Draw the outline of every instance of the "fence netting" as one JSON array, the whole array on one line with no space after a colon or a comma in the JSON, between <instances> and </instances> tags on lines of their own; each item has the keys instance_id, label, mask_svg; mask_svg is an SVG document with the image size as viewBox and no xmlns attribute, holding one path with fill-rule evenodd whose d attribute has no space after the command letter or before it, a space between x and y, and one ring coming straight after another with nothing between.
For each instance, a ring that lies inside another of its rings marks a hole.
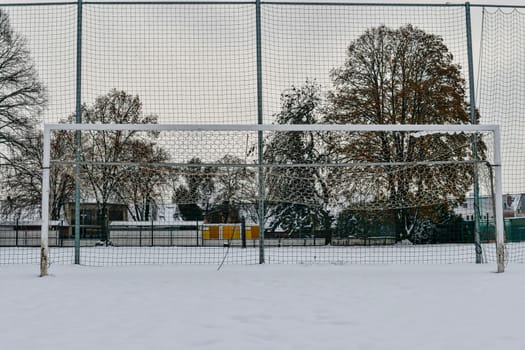
<instances>
[{"instance_id":1,"label":"fence netting","mask_svg":"<svg viewBox=\"0 0 525 350\"><path fill-rule=\"evenodd\" d=\"M525 44L520 35L525 27L525 14L522 9L484 9L483 14L483 24L478 94L481 119L483 123L500 125L502 135L503 179L504 207L506 217L506 228L508 257L510 261L523 261L525 252L519 243L525 233L525 180L525 155L522 151L525 129L523 121L523 111L525 107L525 91L523 83L525 76Z\"/></svg>"},{"instance_id":2,"label":"fence netting","mask_svg":"<svg viewBox=\"0 0 525 350\"><path fill-rule=\"evenodd\" d=\"M471 124L466 6L456 4L421 6L394 4L235 2L134 3L98 1L83 4L80 19L77 4L0 4L0 19L12 30L0 35L0 79L9 79L11 70L2 68L9 48L18 47L23 56L24 80L32 90L14 103L0 103L0 131L13 115L25 122L0 138L1 178L0 263L38 263L42 157L42 123L189 124ZM75 135L67 130L52 134L52 187L50 233L51 263L74 262L75 224L80 224L81 263L91 265L142 263L260 263L260 223L264 221L265 262L295 263L300 262L471 262L481 247L484 261L493 261L494 219L490 164L493 160L490 135L481 135L474 155L472 137L414 135L356 135L329 133L244 132L239 131L136 132L127 139L117 133L82 132L80 223L75 223ZM518 217L524 209L519 117L523 92L520 31L521 11L484 11L479 82L479 114L475 123L500 124L503 135L506 216ZM521 243L524 225L519 218L506 221L510 260L522 262ZM479 173L479 199L474 198L474 168ZM0 88L2 97L19 90L5 83ZM396 183L399 178L415 179L407 183ZM77 91L82 105L77 115ZM478 223L473 212L478 201ZM14 46L12 38L17 37L21 46ZM14 113L4 113L5 108L16 108ZM384 157L390 144L391 157Z\"/></svg>"}]
</instances>

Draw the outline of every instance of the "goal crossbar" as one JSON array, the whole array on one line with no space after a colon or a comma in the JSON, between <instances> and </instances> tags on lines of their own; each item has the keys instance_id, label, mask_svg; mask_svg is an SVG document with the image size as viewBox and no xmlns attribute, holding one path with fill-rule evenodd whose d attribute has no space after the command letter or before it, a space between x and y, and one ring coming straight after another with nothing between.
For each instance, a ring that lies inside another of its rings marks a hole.
<instances>
[{"instance_id":1,"label":"goal crossbar","mask_svg":"<svg viewBox=\"0 0 525 350\"><path fill-rule=\"evenodd\" d=\"M47 275L48 257L49 248L48 244L49 222L50 167L51 163L50 154L51 132L57 130L82 131L187 131L243 131L262 132L269 131L292 132L318 131L347 132L395 132L468 133L491 132L493 136L494 162L490 165L494 167L494 179L496 235L497 267L497 272L503 272L505 261L504 232L502 186L501 151L500 147L501 141L499 125L434 125L428 124L424 125L346 124L315 124L301 125L297 124L275 125L249 124L44 124L42 184L41 262L40 266L41 276ZM255 165L263 168L264 164L255 164Z\"/></svg>"},{"instance_id":2,"label":"goal crossbar","mask_svg":"<svg viewBox=\"0 0 525 350\"><path fill-rule=\"evenodd\" d=\"M99 131L127 130L134 131L299 131L330 131L353 132L424 132L473 133L486 131L495 132L500 129L498 125L476 125L426 124L422 125L408 124L391 125L385 124L267 124L269 125L261 124L59 124L44 124L44 130Z\"/></svg>"}]
</instances>

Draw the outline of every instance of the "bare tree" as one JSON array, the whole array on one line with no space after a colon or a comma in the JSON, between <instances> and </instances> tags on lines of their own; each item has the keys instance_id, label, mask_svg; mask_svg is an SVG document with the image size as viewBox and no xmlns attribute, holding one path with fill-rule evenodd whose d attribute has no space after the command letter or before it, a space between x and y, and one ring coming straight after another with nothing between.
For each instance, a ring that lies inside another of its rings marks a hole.
<instances>
[{"instance_id":1,"label":"bare tree","mask_svg":"<svg viewBox=\"0 0 525 350\"><path fill-rule=\"evenodd\" d=\"M153 210L157 205L159 199L162 200L162 192L167 184L166 180L170 175L170 170L160 164L170 159L168 153L163 149L157 146L152 142L148 143L141 140L132 140L130 147L131 155L132 159L140 160L142 164L135 166L127 167L127 177L130 181L123 181L117 193L120 198L120 202L132 204L129 209L129 213L132 219L136 221L144 221L153 219L154 215Z\"/></svg>"},{"instance_id":2,"label":"bare tree","mask_svg":"<svg viewBox=\"0 0 525 350\"><path fill-rule=\"evenodd\" d=\"M448 50L441 37L427 33L410 25L395 30L382 26L368 30L348 47L346 60L343 66L332 72L334 87L330 94L326 121L336 123L375 124L470 124L470 116L466 93L465 81L461 74L460 66L453 62L453 56ZM348 191L344 192L348 199L360 188L373 186L375 193L367 199L372 202L383 197L387 210L391 208L398 241L409 237L424 206L423 192L432 188L434 199L445 201L454 196L460 203L473 182L471 166L454 164L433 169L399 168L395 171L386 167L376 170L372 183L366 175L345 178ZM374 132L333 138L330 144L332 150L337 153L342 161L355 162L412 162L430 160L460 161L470 157L469 138L466 134L448 135L416 135L398 132L386 133Z\"/></svg>"},{"instance_id":3,"label":"bare tree","mask_svg":"<svg viewBox=\"0 0 525 350\"><path fill-rule=\"evenodd\" d=\"M197 156L188 161L188 167L178 168L172 181L173 193L173 202L177 204L183 218L189 220L202 220L204 215L210 210L212 204L211 200L216 188L215 181L215 175L217 171L216 167L205 166L201 166L202 162Z\"/></svg>"},{"instance_id":4,"label":"bare tree","mask_svg":"<svg viewBox=\"0 0 525 350\"><path fill-rule=\"evenodd\" d=\"M4 10L0 10L0 157L3 161L10 156L10 152L6 150L12 147L24 147L32 145L25 142L30 134L32 136L35 124L39 121L40 115L46 103L45 90L43 86L39 81L24 38L11 28L9 16Z\"/></svg>"},{"instance_id":5,"label":"bare tree","mask_svg":"<svg viewBox=\"0 0 525 350\"><path fill-rule=\"evenodd\" d=\"M212 213L205 218L210 222L220 223L233 222L240 222L241 215L245 215L244 211L251 211L253 204L253 190L255 183L255 173L254 168L241 165L247 163L240 158L230 154L226 154L216 162L222 166L216 167L213 180L214 184L214 190L212 196L211 207L207 208L207 213L211 209Z\"/></svg>"},{"instance_id":6,"label":"bare tree","mask_svg":"<svg viewBox=\"0 0 525 350\"><path fill-rule=\"evenodd\" d=\"M40 140L36 131L35 127L40 119L40 115L46 104L45 89L39 81L24 38L13 30L10 24L9 16L5 11L0 9L0 163L2 170L1 179L3 192L7 199L1 209L4 215L20 213L21 208L35 205L39 199L38 190L39 186L38 182L39 176L33 170L39 159Z\"/></svg>"},{"instance_id":7,"label":"bare tree","mask_svg":"<svg viewBox=\"0 0 525 350\"><path fill-rule=\"evenodd\" d=\"M218 160L218 164L223 164L217 172L215 177L216 191L216 201L221 202L238 203L246 201L248 196L250 196L245 190L249 187L249 183L254 183L255 172L253 168L242 166L235 166L245 163L241 158L228 154Z\"/></svg>"},{"instance_id":8,"label":"bare tree","mask_svg":"<svg viewBox=\"0 0 525 350\"><path fill-rule=\"evenodd\" d=\"M9 157L5 160L6 164L3 178L7 199L1 209L4 216L13 215L20 217L25 212L40 212L40 207L42 196L43 136L40 130L27 135L20 146L10 148ZM50 169L50 220L59 220L65 204L72 199L74 188L73 170L70 166L62 164L53 164ZM51 158L57 160L67 160L71 161L70 157L73 153L71 146L73 142L73 133L65 131L59 131L54 134L50 146Z\"/></svg>"},{"instance_id":9,"label":"bare tree","mask_svg":"<svg viewBox=\"0 0 525 350\"><path fill-rule=\"evenodd\" d=\"M148 167L146 163L167 161L168 155L158 147L154 141L159 136L158 132L127 131L123 130L108 130L106 131L87 131L82 133L81 160L83 164L81 168L83 181L88 186L83 192L88 196L92 196L97 203L98 221L104 232L107 227L108 204L112 201L120 202L131 199L135 202L152 203L155 187L161 179L162 168ZM132 96L123 91L113 89L107 94L97 98L92 106L82 105L82 119L84 123L146 124L157 123L157 117L152 115L144 115L142 111L142 104L138 96ZM118 162L127 163L136 163L141 166L146 165L138 170L125 165L117 165ZM137 184L137 176L142 177ZM70 116L70 122L75 116Z\"/></svg>"},{"instance_id":10,"label":"bare tree","mask_svg":"<svg viewBox=\"0 0 525 350\"><path fill-rule=\"evenodd\" d=\"M9 216L20 218L29 213L34 211L34 208L38 207L41 201L41 182L42 178L41 174L42 164L42 141L41 134L33 133L33 135L27 135L23 141L23 148L19 140L18 145L9 147L9 154L4 161L5 169L2 176L2 180L7 199L2 206L2 215L6 217Z\"/></svg>"}]
</instances>

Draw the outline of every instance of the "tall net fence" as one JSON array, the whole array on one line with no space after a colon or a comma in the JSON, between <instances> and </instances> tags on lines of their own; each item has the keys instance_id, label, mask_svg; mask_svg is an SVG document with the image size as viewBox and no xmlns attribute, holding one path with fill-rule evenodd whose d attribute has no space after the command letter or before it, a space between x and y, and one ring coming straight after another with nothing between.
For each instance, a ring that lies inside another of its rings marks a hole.
<instances>
[{"instance_id":1,"label":"tall net fence","mask_svg":"<svg viewBox=\"0 0 525 350\"><path fill-rule=\"evenodd\" d=\"M525 107L525 91L524 87L525 71L524 43L520 35L525 25L525 14L523 9L497 9L492 8L483 10L483 23L479 86L478 92L480 112L482 116L482 122L490 124L492 123L501 125L503 158L503 189L505 196L506 231L508 243L509 259L513 261L523 261L525 252L521 246L513 243L523 240L525 216L525 154L521 151L523 147L523 136L525 129L523 122L523 111Z\"/></svg>"},{"instance_id":2,"label":"tall net fence","mask_svg":"<svg viewBox=\"0 0 525 350\"><path fill-rule=\"evenodd\" d=\"M384 26L394 30L410 25L441 38L457 64L461 67L464 79L468 78L467 42L464 6L434 6L320 5L261 4L260 25L261 29L260 42L256 42L256 5L223 3L211 4L113 4L109 2L88 3L82 9L81 76L82 103L91 103L112 89L121 90L141 97L145 113L158 115L160 123L257 123L257 45L261 48L263 119L265 123L274 123L274 114L279 113L281 93L293 86L301 86L307 81L317 81L325 92L332 86L331 72L344 64L348 46L368 29ZM47 90L49 101L43 117L46 122L66 121L75 112L77 32L77 5L45 6L13 6L1 7L10 18L13 28L24 37L40 78Z\"/></svg>"},{"instance_id":3,"label":"tall net fence","mask_svg":"<svg viewBox=\"0 0 525 350\"><path fill-rule=\"evenodd\" d=\"M41 191L39 170L42 158L40 123L64 119L73 112L75 107L76 70L76 29L77 25L75 5L37 6L7 4L0 6L0 164L1 171L0 202L0 264L11 263L37 263L40 259L38 251L33 248L40 245L41 231L39 227L41 212L37 193Z\"/></svg>"},{"instance_id":4,"label":"tall net fence","mask_svg":"<svg viewBox=\"0 0 525 350\"><path fill-rule=\"evenodd\" d=\"M461 4L433 5L380 4L243 2L165 3L95 1L83 4L79 14L77 4L0 4L0 10L13 32L20 36L29 63L34 69L34 80L42 87L36 92L42 100L32 108L20 112L38 126L18 129L28 141L16 146L2 142L2 167L6 167L1 194L4 232L14 232L0 236L0 263L38 262L37 243L40 215L41 123L132 123L239 124L469 124L469 64L467 7ZM165 184L155 189L157 202L136 204L133 198L110 193L111 204L126 214L110 217L107 207L107 225L137 231L140 236L127 246L150 244L150 254L136 259L141 262L178 261L159 246L171 246L174 238L168 227L158 241L152 228L161 217L193 218L185 239L180 242L193 258L183 260L198 262L223 260L223 250L232 247L224 239L231 231L236 238L242 228L205 227L203 210L220 209L218 202L205 203L189 178L209 178L196 183L215 183L217 178L236 178L239 172L255 180L241 185L247 192L236 202L243 210L246 232L250 231L252 248L259 244L258 180L260 175L258 142L276 144L270 135L194 131L182 137L162 132L153 139L153 144L138 151L140 144L131 149L126 170L137 168L133 178L138 180L151 170L132 163L138 158L147 163L163 163L159 176ZM269 204L285 202L315 208L325 199L317 195L316 170L344 181L351 177L363 180L352 185L345 195L360 186L379 187L380 173L389 167L311 167L312 157L301 160L309 166L300 168L301 158L289 155L298 164L290 169L275 165L264 169L265 185L272 187L280 178L289 178L291 188L302 186L311 190L297 190L294 198L264 198ZM268 236L283 241L289 233L290 245L311 245L312 258L300 258L308 250L302 249L295 261L333 261L338 259L321 259L313 248L319 245L336 246L335 232L371 231L367 235L375 237L380 225L364 230L353 219L343 228L337 224L339 215L351 217L362 208L330 209L330 229L318 234L320 223L308 224L308 215L321 209L309 209L289 223L272 223L271 217L265 217ZM374 97L365 89L357 90L345 81L356 65L354 44L360 43L384 53L382 64L372 60L361 67L382 76L382 83L392 83L394 94L380 99L381 113L372 116L366 113L342 115L357 105L370 112L377 106L345 97L364 95L370 102ZM434 104L421 100L430 109L405 113L404 108L416 100L417 89L400 83L389 70L397 72L397 64L410 73L408 79L417 80L420 69L414 62L424 61L425 47L430 41L441 54L440 61L449 71L426 71L441 88L426 94L439 102ZM82 172L81 219L97 222L90 229L84 221L81 233L83 246L92 245L94 256L105 251L94 247L110 231L100 229L100 198L95 197ZM55 185L67 196L53 217L50 238L57 245L72 245L74 196L70 173ZM473 250L474 203L472 186L465 190L465 201L449 202L448 209L463 220L458 232L468 232L469 249ZM480 193L478 232L493 225L494 218L490 196L482 189ZM364 222L383 222L373 219L390 211L375 204L367 207ZM130 263L136 260L130 256L94 258L92 264ZM104 174L112 160L109 154L107 158L91 159L93 172ZM74 248L62 249L54 262L74 262ZM481 123L503 122L488 119L500 114L481 105ZM364 245L392 245L400 241L400 236L390 240L351 241ZM199 250L206 235L217 238L217 246L210 250ZM234 261L251 262L261 260L256 248ZM455 81L453 102L447 107L447 78ZM418 174L423 168L417 166L403 172L404 176ZM400 61L386 59L400 54L417 59ZM66 152L64 141L56 141L57 152ZM193 247L191 230L201 241L199 247ZM286 161L266 152L265 157L275 157L272 162ZM135 191L148 186L137 181ZM289 148L300 147L292 137ZM114 248L124 242L113 237ZM360 189L353 194L369 199ZM457 106L459 117L449 117ZM69 153L69 170L75 166ZM329 160L314 158L322 165ZM83 105L77 115L77 101ZM304 238L314 237L314 245ZM416 244L430 244L431 239ZM187 204L182 197L192 198ZM340 261L355 261L347 257Z\"/></svg>"},{"instance_id":5,"label":"tall net fence","mask_svg":"<svg viewBox=\"0 0 525 350\"><path fill-rule=\"evenodd\" d=\"M307 80L318 82L322 91L328 91L333 87L333 71L344 65L350 44L360 37L368 30L382 26L394 30L410 25L440 37L454 58L454 62L462 67L463 77L468 78L468 69L465 16L465 7L421 6L354 6L292 5L270 4L262 7L262 45L263 77L265 124L274 122L273 115L280 111L280 95L292 86L303 86Z\"/></svg>"},{"instance_id":6,"label":"tall net fence","mask_svg":"<svg viewBox=\"0 0 525 350\"><path fill-rule=\"evenodd\" d=\"M255 14L253 5L173 5L99 5L85 6L83 17L83 91L82 100L89 103L112 89L122 90L141 97L145 112L157 114L160 123L257 123L257 98Z\"/></svg>"}]
</instances>

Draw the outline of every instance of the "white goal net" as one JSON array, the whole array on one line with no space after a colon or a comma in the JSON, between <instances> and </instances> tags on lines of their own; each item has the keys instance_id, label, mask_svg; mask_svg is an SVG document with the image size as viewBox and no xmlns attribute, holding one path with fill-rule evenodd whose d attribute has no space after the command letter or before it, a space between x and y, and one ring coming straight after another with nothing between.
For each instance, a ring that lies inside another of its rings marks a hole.
<instances>
[{"instance_id":1,"label":"white goal net","mask_svg":"<svg viewBox=\"0 0 525 350\"><path fill-rule=\"evenodd\" d=\"M488 125L238 125L90 124L49 124L44 126L41 269L44 275L50 262L72 262L90 265L111 265L149 263L419 263L496 262L499 272L504 270L503 199L501 191L501 168L498 126Z\"/></svg>"}]
</instances>

